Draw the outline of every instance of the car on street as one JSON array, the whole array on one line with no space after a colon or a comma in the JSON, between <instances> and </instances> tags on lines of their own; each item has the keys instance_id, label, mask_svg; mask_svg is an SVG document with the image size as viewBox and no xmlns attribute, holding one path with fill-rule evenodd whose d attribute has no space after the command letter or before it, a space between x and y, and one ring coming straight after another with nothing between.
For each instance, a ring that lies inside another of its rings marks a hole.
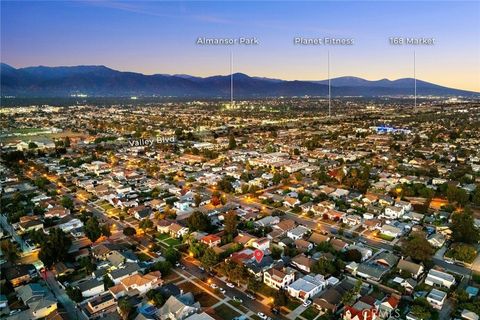
<instances>
[{"instance_id":1,"label":"car on street","mask_svg":"<svg viewBox=\"0 0 480 320\"><path fill-rule=\"evenodd\" d=\"M227 282L226 285L231 288L234 288L234 284L230 282Z\"/></svg>"},{"instance_id":2,"label":"car on street","mask_svg":"<svg viewBox=\"0 0 480 320\"><path fill-rule=\"evenodd\" d=\"M235 296L234 295L233 300L238 303L243 303L243 300L242 299Z\"/></svg>"},{"instance_id":3,"label":"car on street","mask_svg":"<svg viewBox=\"0 0 480 320\"><path fill-rule=\"evenodd\" d=\"M221 288L219 288L219 291L223 294L227 293L226 292L225 289Z\"/></svg>"},{"instance_id":4,"label":"car on street","mask_svg":"<svg viewBox=\"0 0 480 320\"><path fill-rule=\"evenodd\" d=\"M255 298L255 296L250 293L247 293L246 296L251 299L254 300Z\"/></svg>"},{"instance_id":5,"label":"car on street","mask_svg":"<svg viewBox=\"0 0 480 320\"><path fill-rule=\"evenodd\" d=\"M213 284L210 284L210 287L213 289L217 289L218 287L215 283L211 283Z\"/></svg>"},{"instance_id":6,"label":"car on street","mask_svg":"<svg viewBox=\"0 0 480 320\"><path fill-rule=\"evenodd\" d=\"M264 320L266 320L268 318L264 313L260 312L258 312L257 315L258 317Z\"/></svg>"}]
</instances>

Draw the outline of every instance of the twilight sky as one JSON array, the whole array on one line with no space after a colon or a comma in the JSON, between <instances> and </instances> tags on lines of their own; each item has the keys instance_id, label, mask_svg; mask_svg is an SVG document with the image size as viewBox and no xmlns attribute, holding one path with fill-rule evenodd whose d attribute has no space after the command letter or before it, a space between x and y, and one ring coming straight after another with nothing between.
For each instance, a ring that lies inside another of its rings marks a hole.
<instances>
[{"instance_id":1,"label":"twilight sky","mask_svg":"<svg viewBox=\"0 0 480 320\"><path fill-rule=\"evenodd\" d=\"M234 55L234 71L251 75L284 79L319 80L327 77L327 49L330 53L331 76L358 76L372 80L384 78L394 79L413 76L413 52L416 51L417 78L451 87L480 91L480 1L457 2L449 1L321 1L298 2L276 1L249 2L153 1L142 2L124 1L5 1L1 0L1 61L16 67L40 65L54 66L65 65L105 65L114 69L146 73L178 73L205 76L229 73L230 50ZM261 44L254 46L200 46L194 43L200 37L257 37ZM301 46L292 44L295 35L309 38L324 37L353 38L355 43L351 46ZM435 46L392 46L388 40L391 36L435 38Z\"/></svg>"}]
</instances>

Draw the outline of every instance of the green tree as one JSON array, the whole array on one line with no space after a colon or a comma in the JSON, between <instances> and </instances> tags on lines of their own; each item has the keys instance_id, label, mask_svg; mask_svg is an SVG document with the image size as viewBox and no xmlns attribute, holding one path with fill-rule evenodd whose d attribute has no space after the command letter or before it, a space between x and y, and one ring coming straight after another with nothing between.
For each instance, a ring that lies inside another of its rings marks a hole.
<instances>
[{"instance_id":1,"label":"green tree","mask_svg":"<svg viewBox=\"0 0 480 320\"><path fill-rule=\"evenodd\" d=\"M168 261L159 261L154 264L152 268L153 271L160 271L162 276L164 277L170 274L172 269L172 263Z\"/></svg>"},{"instance_id":2,"label":"green tree","mask_svg":"<svg viewBox=\"0 0 480 320\"><path fill-rule=\"evenodd\" d=\"M288 300L285 290L281 289L279 289L279 290L275 292L274 299L274 306L279 307L284 306L287 304Z\"/></svg>"},{"instance_id":3,"label":"green tree","mask_svg":"<svg viewBox=\"0 0 480 320\"><path fill-rule=\"evenodd\" d=\"M1 251L4 255L7 261L14 262L19 258L19 252L17 246L9 240L2 240L0 243L0 249Z\"/></svg>"},{"instance_id":4,"label":"green tree","mask_svg":"<svg viewBox=\"0 0 480 320\"><path fill-rule=\"evenodd\" d=\"M79 260L79 264L81 268L85 269L85 271L89 274L96 270L96 264L93 263L90 257L83 257Z\"/></svg>"},{"instance_id":5,"label":"green tree","mask_svg":"<svg viewBox=\"0 0 480 320\"><path fill-rule=\"evenodd\" d=\"M155 306L157 307L161 307L165 303L165 299L162 294L158 291L151 289L153 290L149 290L146 295L149 300L153 301Z\"/></svg>"},{"instance_id":6,"label":"green tree","mask_svg":"<svg viewBox=\"0 0 480 320\"><path fill-rule=\"evenodd\" d=\"M112 279L111 279L106 273L103 277L104 290L106 291L109 288L115 285Z\"/></svg>"},{"instance_id":7,"label":"green tree","mask_svg":"<svg viewBox=\"0 0 480 320\"><path fill-rule=\"evenodd\" d=\"M48 269L55 263L61 261L66 261L68 256L68 252L71 246L72 242L70 238L60 228L54 228L49 230L49 234L41 245L38 257L44 264Z\"/></svg>"},{"instance_id":8,"label":"green tree","mask_svg":"<svg viewBox=\"0 0 480 320\"><path fill-rule=\"evenodd\" d=\"M67 196L63 196L61 199L61 205L66 208L72 210L73 210L74 206L73 200L71 198Z\"/></svg>"},{"instance_id":9,"label":"green tree","mask_svg":"<svg viewBox=\"0 0 480 320\"><path fill-rule=\"evenodd\" d=\"M38 148L38 145L37 144L33 142L29 142L28 147L28 149L34 149Z\"/></svg>"},{"instance_id":10,"label":"green tree","mask_svg":"<svg viewBox=\"0 0 480 320\"><path fill-rule=\"evenodd\" d=\"M199 211L194 211L187 220L187 224L188 228L192 231L207 231L211 230L211 222L209 217L205 214Z\"/></svg>"},{"instance_id":11,"label":"green tree","mask_svg":"<svg viewBox=\"0 0 480 320\"><path fill-rule=\"evenodd\" d=\"M229 149L231 150L236 149L237 145L235 138L233 134L230 134L229 139Z\"/></svg>"},{"instance_id":12,"label":"green tree","mask_svg":"<svg viewBox=\"0 0 480 320\"><path fill-rule=\"evenodd\" d=\"M127 236L133 236L137 233L136 232L135 228L131 227L125 227L123 230L123 234Z\"/></svg>"},{"instance_id":13,"label":"green tree","mask_svg":"<svg viewBox=\"0 0 480 320\"><path fill-rule=\"evenodd\" d=\"M82 301L83 299L83 297L81 291L77 288L75 288L71 286L67 286L65 291L69 297L69 298L78 303Z\"/></svg>"},{"instance_id":14,"label":"green tree","mask_svg":"<svg viewBox=\"0 0 480 320\"><path fill-rule=\"evenodd\" d=\"M95 242L101 236L102 232L97 218L95 217L90 217L87 221L84 228L85 234L92 242Z\"/></svg>"},{"instance_id":15,"label":"green tree","mask_svg":"<svg viewBox=\"0 0 480 320\"><path fill-rule=\"evenodd\" d=\"M413 232L410 236L404 243L402 247L403 254L410 257L414 260L418 262L425 262L431 260L432 257L435 251L434 249L427 240L423 232Z\"/></svg>"},{"instance_id":16,"label":"green tree","mask_svg":"<svg viewBox=\"0 0 480 320\"><path fill-rule=\"evenodd\" d=\"M253 277L249 277L247 285L248 290L255 292L259 291L262 286L262 282L258 281Z\"/></svg>"},{"instance_id":17,"label":"green tree","mask_svg":"<svg viewBox=\"0 0 480 320\"><path fill-rule=\"evenodd\" d=\"M173 248L169 248L165 251L164 255L165 259L171 263L173 265L174 265L179 261L180 257L180 253L176 250Z\"/></svg>"},{"instance_id":18,"label":"green tree","mask_svg":"<svg viewBox=\"0 0 480 320\"><path fill-rule=\"evenodd\" d=\"M322 258L313 264L312 268L312 272L315 273L325 275L330 275L336 272L336 268L335 265L332 261Z\"/></svg>"},{"instance_id":19,"label":"green tree","mask_svg":"<svg viewBox=\"0 0 480 320\"><path fill-rule=\"evenodd\" d=\"M355 249L353 249L345 252L345 260L350 262L351 261L358 262L356 263L361 262L362 258L362 255L360 251Z\"/></svg>"},{"instance_id":20,"label":"green tree","mask_svg":"<svg viewBox=\"0 0 480 320\"><path fill-rule=\"evenodd\" d=\"M125 298L121 298L118 302L118 307L120 311L123 320L124 319L128 319L133 309L133 307L131 303Z\"/></svg>"},{"instance_id":21,"label":"green tree","mask_svg":"<svg viewBox=\"0 0 480 320\"><path fill-rule=\"evenodd\" d=\"M471 245L459 243L455 243L457 244L452 245L452 249L448 252L447 251L447 256L459 261L470 263L476 258L477 254L476 248Z\"/></svg>"},{"instance_id":22,"label":"green tree","mask_svg":"<svg viewBox=\"0 0 480 320\"><path fill-rule=\"evenodd\" d=\"M205 269L210 270L218 263L219 259L218 255L215 252L212 248L208 248L203 255L200 260L202 265Z\"/></svg>"},{"instance_id":23,"label":"green tree","mask_svg":"<svg viewBox=\"0 0 480 320\"><path fill-rule=\"evenodd\" d=\"M139 227L145 232L153 227L153 223L150 219L146 219L146 218L142 220L141 220L139 224Z\"/></svg>"},{"instance_id":24,"label":"green tree","mask_svg":"<svg viewBox=\"0 0 480 320\"><path fill-rule=\"evenodd\" d=\"M361 280L357 280L355 287L345 293L342 297L342 303L347 306L351 306L356 300L361 288L362 282Z\"/></svg>"},{"instance_id":25,"label":"green tree","mask_svg":"<svg viewBox=\"0 0 480 320\"><path fill-rule=\"evenodd\" d=\"M194 202L196 207L199 207L202 201L202 196L199 194L195 194L194 198Z\"/></svg>"},{"instance_id":26,"label":"green tree","mask_svg":"<svg viewBox=\"0 0 480 320\"><path fill-rule=\"evenodd\" d=\"M455 242L461 242L469 244L476 244L480 239L480 235L479 231L474 224L474 220L472 212L468 208L463 212L456 212L452 214L452 222L451 227L452 233L452 237Z\"/></svg>"},{"instance_id":27,"label":"green tree","mask_svg":"<svg viewBox=\"0 0 480 320\"><path fill-rule=\"evenodd\" d=\"M101 232L103 236L107 237L107 238L111 236L111 234L110 225L107 224L103 224L101 227Z\"/></svg>"},{"instance_id":28,"label":"green tree","mask_svg":"<svg viewBox=\"0 0 480 320\"><path fill-rule=\"evenodd\" d=\"M237 231L237 223L238 225L237 218L237 214L233 211L229 211L228 213L224 215L224 231L228 234L232 235L236 235Z\"/></svg>"}]
</instances>

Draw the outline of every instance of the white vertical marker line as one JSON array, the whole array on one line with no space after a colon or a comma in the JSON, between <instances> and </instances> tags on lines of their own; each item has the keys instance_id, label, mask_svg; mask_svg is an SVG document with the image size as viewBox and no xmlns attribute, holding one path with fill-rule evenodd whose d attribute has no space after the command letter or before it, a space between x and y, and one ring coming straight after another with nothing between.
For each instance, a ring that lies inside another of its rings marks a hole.
<instances>
[{"instance_id":1,"label":"white vertical marker line","mask_svg":"<svg viewBox=\"0 0 480 320\"><path fill-rule=\"evenodd\" d=\"M417 105L417 88L416 71L416 52L414 51L413 63L414 67L414 107L418 106Z\"/></svg>"},{"instance_id":2,"label":"white vertical marker line","mask_svg":"<svg viewBox=\"0 0 480 320\"><path fill-rule=\"evenodd\" d=\"M230 96L231 108L233 108L233 73L233 53L231 50L230 55L230 90Z\"/></svg>"},{"instance_id":3,"label":"white vertical marker line","mask_svg":"<svg viewBox=\"0 0 480 320\"><path fill-rule=\"evenodd\" d=\"M330 55L328 50L327 53L327 64L328 82L328 90L329 108L329 117L331 117L331 87L330 70Z\"/></svg>"}]
</instances>

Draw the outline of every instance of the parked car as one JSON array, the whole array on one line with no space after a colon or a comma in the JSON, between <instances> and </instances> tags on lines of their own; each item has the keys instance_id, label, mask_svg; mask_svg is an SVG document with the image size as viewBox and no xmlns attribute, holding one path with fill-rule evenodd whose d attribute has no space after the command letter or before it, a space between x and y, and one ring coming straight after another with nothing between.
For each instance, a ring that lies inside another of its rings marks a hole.
<instances>
[{"instance_id":1,"label":"parked car","mask_svg":"<svg viewBox=\"0 0 480 320\"><path fill-rule=\"evenodd\" d=\"M234 288L234 284L229 282L227 282L226 285L231 288Z\"/></svg>"},{"instance_id":2,"label":"parked car","mask_svg":"<svg viewBox=\"0 0 480 320\"><path fill-rule=\"evenodd\" d=\"M223 294L227 293L226 292L225 289L221 288L219 288L219 291Z\"/></svg>"},{"instance_id":3,"label":"parked car","mask_svg":"<svg viewBox=\"0 0 480 320\"><path fill-rule=\"evenodd\" d=\"M210 284L210 287L213 289L217 289L218 287L215 283L211 283L213 284Z\"/></svg>"},{"instance_id":4,"label":"parked car","mask_svg":"<svg viewBox=\"0 0 480 320\"><path fill-rule=\"evenodd\" d=\"M254 300L255 298L255 296L250 293L247 293L246 296L251 299Z\"/></svg>"},{"instance_id":5,"label":"parked car","mask_svg":"<svg viewBox=\"0 0 480 320\"><path fill-rule=\"evenodd\" d=\"M267 317L264 313L260 312L259 313L258 311L257 316L264 320L268 319L267 318Z\"/></svg>"},{"instance_id":6,"label":"parked car","mask_svg":"<svg viewBox=\"0 0 480 320\"><path fill-rule=\"evenodd\" d=\"M238 303L243 303L243 300L235 296L234 295L233 300Z\"/></svg>"}]
</instances>

